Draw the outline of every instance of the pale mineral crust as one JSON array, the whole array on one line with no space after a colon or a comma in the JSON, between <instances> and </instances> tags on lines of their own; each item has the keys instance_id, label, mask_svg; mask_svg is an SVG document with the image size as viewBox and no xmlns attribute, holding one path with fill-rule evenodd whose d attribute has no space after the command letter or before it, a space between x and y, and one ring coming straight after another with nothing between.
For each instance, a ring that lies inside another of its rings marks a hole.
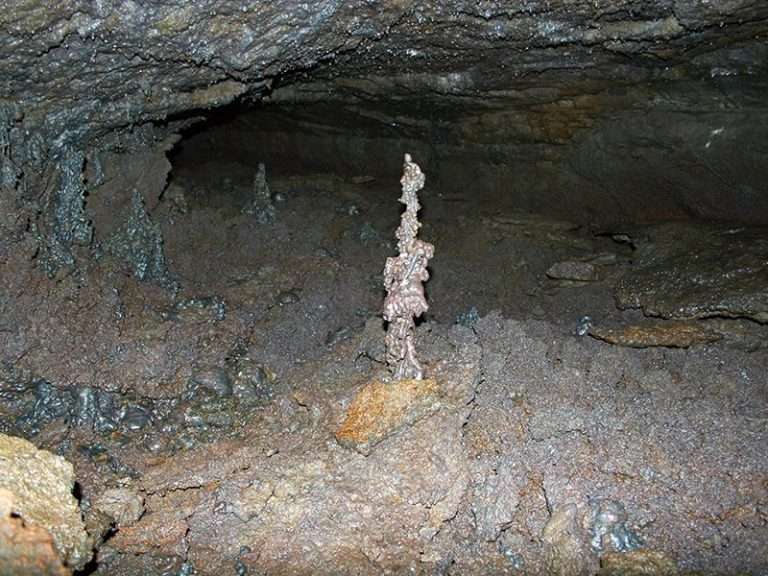
<instances>
[{"instance_id":1,"label":"pale mineral crust","mask_svg":"<svg viewBox=\"0 0 768 576\"><path fill-rule=\"evenodd\" d=\"M389 324L386 337L386 360L395 380L410 379L421 380L425 374L416 354L414 340L415 319L421 316L428 308L423 285L429 278L427 266L434 253L434 246L417 238L421 224L417 218L420 207L417 192L424 187L425 177L418 165L413 162L410 155L406 153L402 180L402 195L399 201L407 206L401 218L401 222L396 232L398 242L399 256L387 258L384 274L384 284L387 294L384 304L384 318Z\"/></svg>"}]
</instances>

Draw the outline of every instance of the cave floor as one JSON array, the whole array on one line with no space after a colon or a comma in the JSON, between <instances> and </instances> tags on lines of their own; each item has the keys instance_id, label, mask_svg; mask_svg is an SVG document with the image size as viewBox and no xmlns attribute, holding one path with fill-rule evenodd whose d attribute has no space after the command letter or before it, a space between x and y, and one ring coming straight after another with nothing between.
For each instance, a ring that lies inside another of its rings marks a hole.
<instances>
[{"instance_id":1,"label":"cave floor","mask_svg":"<svg viewBox=\"0 0 768 576\"><path fill-rule=\"evenodd\" d=\"M4 330L2 428L66 456L74 463L89 529L103 539L91 572L102 574L538 574L643 573L760 574L768 570L768 394L764 279L768 237L766 230L710 224L659 224L606 229L554 220L424 189L421 237L436 245L427 289L430 309L418 329L419 351L441 391L429 409L396 429L366 455L337 443L334 437L357 390L383 375L382 272L400 214L398 183L358 177L266 175L275 200L275 219L267 223L240 211L252 198L253 167L215 164L179 169L152 217L162 225L168 262L181 287L178 294L135 281L107 257L87 270L47 281L21 256L2 280L15 305L18 331ZM97 505L106 487L143 500L143 513L116 517ZM743 263L722 247L723 239L752 247ZM685 283L652 284L690 275L686 266L700 266L693 292ZM726 279L743 273L748 280L734 288Z\"/></svg>"}]
</instances>

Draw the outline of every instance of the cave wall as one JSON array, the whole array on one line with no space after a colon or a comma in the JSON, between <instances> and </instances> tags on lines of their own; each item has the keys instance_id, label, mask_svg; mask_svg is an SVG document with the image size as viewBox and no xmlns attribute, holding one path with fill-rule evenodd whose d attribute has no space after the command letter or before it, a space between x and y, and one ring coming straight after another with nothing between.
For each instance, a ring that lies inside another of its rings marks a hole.
<instances>
[{"instance_id":1,"label":"cave wall","mask_svg":"<svg viewBox=\"0 0 768 576\"><path fill-rule=\"evenodd\" d=\"M309 103L325 102L339 109L318 121L290 113L279 130L253 137L309 166L313 145L333 151L356 171L367 172L380 165L390 176L405 145L425 159L433 180L446 194L503 195L514 209L576 213L585 221L696 217L762 222L766 211L764 186L765 110L762 100L768 69L768 4L746 0L701 3L697 0L554 0L548 3L479 1L372 2L365 0L298 3L291 0L247 3L231 0L129 2L72 0L48 4L18 0L6 4L0 18L0 168L3 203L13 211L11 228L21 226L35 238L49 275L69 266L104 233L90 219L87 198L95 186L85 173L98 155L130 152L136 142L152 148L189 124L195 116L234 102L294 103L314 115ZM364 136L327 136L322 124L337 125L337 114L346 114ZM154 133L149 141L135 134Z\"/></svg>"},{"instance_id":2,"label":"cave wall","mask_svg":"<svg viewBox=\"0 0 768 576\"><path fill-rule=\"evenodd\" d=\"M254 166L263 160L274 175L336 174L345 177L367 176L395 182L404 150L413 153L429 172L428 191L487 205L488 209L532 212L600 226L667 220L699 219L768 224L768 165L763 160L768 154L768 107L762 96L768 89L765 80L724 78L698 80L660 80L639 86L596 82L569 93L561 86L544 96L534 87L512 93L469 97L364 99L357 94L322 102L302 101L296 90L277 92L269 103L231 108L213 115L182 142L177 162L190 165L214 161Z\"/></svg>"}]
</instances>

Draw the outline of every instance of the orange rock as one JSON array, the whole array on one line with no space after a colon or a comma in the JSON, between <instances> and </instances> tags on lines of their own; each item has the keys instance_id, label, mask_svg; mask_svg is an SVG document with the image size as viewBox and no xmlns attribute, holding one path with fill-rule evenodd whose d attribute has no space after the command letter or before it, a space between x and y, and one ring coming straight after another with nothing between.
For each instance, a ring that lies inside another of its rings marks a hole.
<instances>
[{"instance_id":1,"label":"orange rock","mask_svg":"<svg viewBox=\"0 0 768 576\"><path fill-rule=\"evenodd\" d=\"M4 576L67 576L72 573L63 564L59 555L56 550L52 535L44 528L11 515L13 504L13 495L8 491L0 489L0 573Z\"/></svg>"},{"instance_id":2,"label":"orange rock","mask_svg":"<svg viewBox=\"0 0 768 576\"><path fill-rule=\"evenodd\" d=\"M637 348L654 347L658 346L664 347L687 348L691 346L714 342L721 339L722 335L710 329L700 322L695 320L650 320L638 324L615 328L592 327L589 332L590 336L617 345Z\"/></svg>"},{"instance_id":3,"label":"orange rock","mask_svg":"<svg viewBox=\"0 0 768 576\"><path fill-rule=\"evenodd\" d=\"M439 395L439 387L436 381L431 379L421 380L406 379L393 383L371 382L361 389L349 407L344 421L336 433L336 439L343 446L352 448L366 455L380 442L404 428L433 413L440 407Z\"/></svg>"}]
</instances>

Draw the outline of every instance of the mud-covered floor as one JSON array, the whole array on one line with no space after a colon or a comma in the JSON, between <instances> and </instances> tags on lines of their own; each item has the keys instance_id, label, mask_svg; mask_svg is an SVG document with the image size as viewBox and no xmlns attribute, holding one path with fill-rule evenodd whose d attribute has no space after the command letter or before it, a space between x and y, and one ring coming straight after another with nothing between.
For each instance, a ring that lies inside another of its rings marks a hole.
<instances>
[{"instance_id":1,"label":"mud-covered floor","mask_svg":"<svg viewBox=\"0 0 768 576\"><path fill-rule=\"evenodd\" d=\"M4 248L0 431L24 436L74 462L82 508L99 552L85 574L535 574L644 573L761 574L768 571L768 326L768 230L729 224L682 222L608 228L526 214L468 195L446 195L428 184L422 195L422 237L437 247L427 288L430 310L418 328L419 350L440 392L428 410L364 455L338 443L334 436L357 389L383 373L382 271L400 215L398 173L387 179L364 174L266 173L275 207L269 218L242 210L252 203L257 162L186 159L177 152L169 184L150 216L161 226L169 270L178 292L138 281L107 255L87 269L48 280L36 268L33 247Z\"/></svg>"}]
</instances>

